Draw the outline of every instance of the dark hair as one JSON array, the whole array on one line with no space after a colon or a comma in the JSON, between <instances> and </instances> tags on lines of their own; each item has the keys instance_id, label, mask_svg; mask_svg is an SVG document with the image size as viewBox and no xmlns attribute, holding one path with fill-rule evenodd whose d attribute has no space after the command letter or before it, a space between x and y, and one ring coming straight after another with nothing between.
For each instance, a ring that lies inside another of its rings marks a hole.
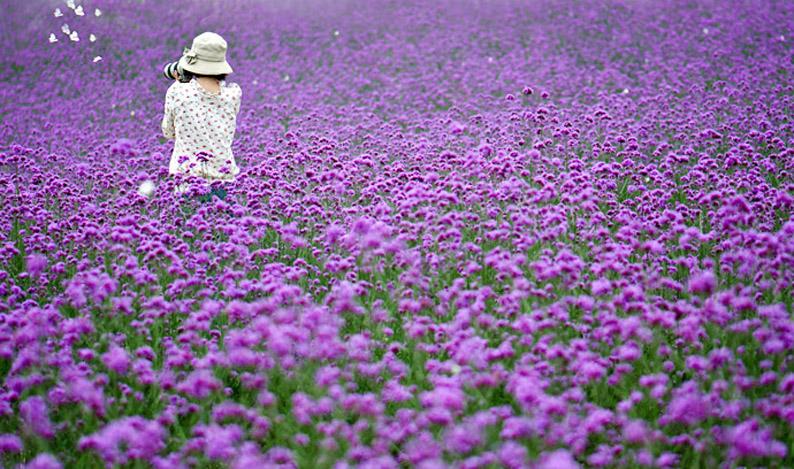
<instances>
[{"instance_id":1,"label":"dark hair","mask_svg":"<svg viewBox=\"0 0 794 469\"><path fill-rule=\"evenodd\" d=\"M203 77L214 78L220 81L224 80L227 78L228 74L209 75L200 74L188 71L189 70L184 70L184 75L187 80L188 80L194 77Z\"/></svg>"}]
</instances>

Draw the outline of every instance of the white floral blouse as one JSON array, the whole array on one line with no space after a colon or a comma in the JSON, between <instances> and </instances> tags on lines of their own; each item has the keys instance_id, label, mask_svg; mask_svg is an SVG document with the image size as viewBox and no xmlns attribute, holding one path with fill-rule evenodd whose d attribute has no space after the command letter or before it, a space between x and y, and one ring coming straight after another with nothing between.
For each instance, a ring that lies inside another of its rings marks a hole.
<instances>
[{"instance_id":1,"label":"white floral blouse","mask_svg":"<svg viewBox=\"0 0 794 469\"><path fill-rule=\"evenodd\" d=\"M232 181L240 171L236 164L231 148L236 126L236 117L239 112L242 92L240 86L234 83L228 84L224 81L220 81L220 93L213 93L203 88L195 78L187 83L175 82L167 89L162 124L162 131L165 138L176 139L169 166L169 174L192 174L210 181L215 180Z\"/></svg>"}]
</instances>

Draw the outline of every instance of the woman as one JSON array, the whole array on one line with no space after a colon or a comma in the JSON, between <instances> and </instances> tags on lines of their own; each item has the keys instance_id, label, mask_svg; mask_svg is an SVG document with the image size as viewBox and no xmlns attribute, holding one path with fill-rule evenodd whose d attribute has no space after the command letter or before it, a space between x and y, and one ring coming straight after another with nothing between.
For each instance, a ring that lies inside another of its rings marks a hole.
<instances>
[{"instance_id":1,"label":"woman","mask_svg":"<svg viewBox=\"0 0 794 469\"><path fill-rule=\"evenodd\" d=\"M185 77L179 81L180 76L173 76L177 80L167 89L162 126L163 136L175 140L174 149L170 160L169 173L199 176L208 182L223 181L232 181L240 171L235 162L231 147L236 127L236 117L239 111L242 91L236 83L226 83L226 78L233 70L226 60L227 43L220 35L210 32L205 32L194 38L191 49L185 49L177 67ZM226 191L221 188L213 188L212 192L223 199ZM183 192L188 189L186 184L177 188L177 192Z\"/></svg>"}]
</instances>

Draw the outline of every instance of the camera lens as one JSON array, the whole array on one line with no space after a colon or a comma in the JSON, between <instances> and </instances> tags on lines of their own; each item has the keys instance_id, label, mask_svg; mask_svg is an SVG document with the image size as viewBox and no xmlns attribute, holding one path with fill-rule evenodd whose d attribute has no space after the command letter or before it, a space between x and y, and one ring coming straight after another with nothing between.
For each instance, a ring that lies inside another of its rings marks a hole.
<instances>
[{"instance_id":1,"label":"camera lens","mask_svg":"<svg viewBox=\"0 0 794 469\"><path fill-rule=\"evenodd\" d=\"M173 62L165 65L163 71L163 76L169 79L174 79L175 77L175 73L177 66L177 62Z\"/></svg>"}]
</instances>

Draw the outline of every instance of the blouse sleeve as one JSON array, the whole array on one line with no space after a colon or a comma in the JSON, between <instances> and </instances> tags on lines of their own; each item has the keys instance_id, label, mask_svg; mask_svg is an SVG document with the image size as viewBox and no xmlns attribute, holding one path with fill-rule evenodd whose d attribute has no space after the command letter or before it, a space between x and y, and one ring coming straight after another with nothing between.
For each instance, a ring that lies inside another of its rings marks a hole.
<instances>
[{"instance_id":1,"label":"blouse sleeve","mask_svg":"<svg viewBox=\"0 0 794 469\"><path fill-rule=\"evenodd\" d=\"M173 87L170 86L166 94L164 109L164 114L161 126L163 134L167 139L175 139L174 118L174 104Z\"/></svg>"},{"instance_id":2,"label":"blouse sleeve","mask_svg":"<svg viewBox=\"0 0 794 469\"><path fill-rule=\"evenodd\" d=\"M241 99L242 91L238 84L235 102L235 115L239 114L240 107L241 103Z\"/></svg>"}]
</instances>

